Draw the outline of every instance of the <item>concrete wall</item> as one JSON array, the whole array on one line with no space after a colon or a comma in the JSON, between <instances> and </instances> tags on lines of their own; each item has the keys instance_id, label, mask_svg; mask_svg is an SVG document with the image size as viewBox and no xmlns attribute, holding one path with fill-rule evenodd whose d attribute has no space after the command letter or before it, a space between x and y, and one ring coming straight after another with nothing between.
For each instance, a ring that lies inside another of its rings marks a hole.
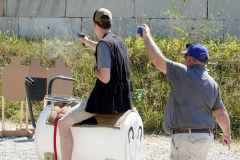
<instances>
[{"instance_id":1,"label":"concrete wall","mask_svg":"<svg viewBox=\"0 0 240 160\"><path fill-rule=\"evenodd\" d=\"M144 17L143 16L147 18L167 18L169 17L163 13L165 13L169 10L171 12L173 12L173 9L171 4L171 0L135 0L135 17L140 18ZM200 17L206 17L207 13L207 0L200 0L202 1L196 0L188 0L188 2L184 4L183 5L183 0L175 0L174 3L176 7L176 10L182 15L187 18L192 18L196 19Z\"/></svg>"},{"instance_id":2,"label":"concrete wall","mask_svg":"<svg viewBox=\"0 0 240 160\"><path fill-rule=\"evenodd\" d=\"M18 23L19 25L18 17L0 17L0 26L1 32L5 32L11 35L18 34Z\"/></svg>"},{"instance_id":3,"label":"concrete wall","mask_svg":"<svg viewBox=\"0 0 240 160\"><path fill-rule=\"evenodd\" d=\"M68 17L92 17L94 12L99 8L106 8L110 10L112 13L114 18L115 17L133 17L134 13L134 1L136 0L67 0L66 15Z\"/></svg>"},{"instance_id":4,"label":"concrete wall","mask_svg":"<svg viewBox=\"0 0 240 160\"><path fill-rule=\"evenodd\" d=\"M35 17L53 18L65 17L66 4L66 0L4 0L4 15L8 17L30 17L34 18Z\"/></svg>"},{"instance_id":5,"label":"concrete wall","mask_svg":"<svg viewBox=\"0 0 240 160\"><path fill-rule=\"evenodd\" d=\"M208 17L210 18L214 16L215 16L222 11L222 13L222 14L219 15L217 19L240 19L239 12L240 14L239 8L240 10L240 1L238 0L228 0L228 3L226 3L226 0L210 0L209 2L208 9L209 7ZM224 10L223 12L222 9L224 6Z\"/></svg>"},{"instance_id":6,"label":"concrete wall","mask_svg":"<svg viewBox=\"0 0 240 160\"><path fill-rule=\"evenodd\" d=\"M81 30L81 19L77 18L30 18L20 17L19 20L19 36L22 37L30 37L34 35L34 37L41 38L47 37L50 38L58 37L64 39L62 38L76 37L77 33Z\"/></svg>"},{"instance_id":7,"label":"concrete wall","mask_svg":"<svg viewBox=\"0 0 240 160\"><path fill-rule=\"evenodd\" d=\"M3 16L3 0L0 0L0 17Z\"/></svg>"},{"instance_id":8,"label":"concrete wall","mask_svg":"<svg viewBox=\"0 0 240 160\"><path fill-rule=\"evenodd\" d=\"M209 24L204 28L211 29L213 31L211 35L204 35L209 38L215 38L219 37L223 39L229 35L239 37L240 35L240 30L239 26L240 22L240 18L238 15L240 7L240 0L230 0L226 3L227 0L189 0L185 3L181 0L175 0L174 2L176 10L180 13L181 17L179 18L171 18L165 14L168 10L173 13L173 9L170 0L0 0L0 30L3 32L7 32L17 34L22 37L52 38L56 37L61 38L77 38L77 32L84 31L89 35L96 36L93 29L92 22L92 17L95 10L102 7L107 8L113 13L113 23L112 32L123 37L126 36L136 36L137 29L137 25L144 23L149 25L153 34L164 37L170 36L175 37L179 36L179 32L174 29L174 27L183 28L186 33L190 33L191 27L200 28L203 23ZM209 23L213 17L217 17L213 25ZM205 34L203 32L202 35L194 36L197 40ZM224 6L224 10L218 17L218 15ZM220 26L213 26L217 24L223 24ZM216 31L216 27L221 30Z\"/></svg>"},{"instance_id":9,"label":"concrete wall","mask_svg":"<svg viewBox=\"0 0 240 160\"><path fill-rule=\"evenodd\" d=\"M189 20L183 19L177 19L179 20L171 19L151 19L150 22L151 30L152 28L152 33L155 34L164 38L171 37L177 37L181 34L175 29L172 28L174 27L181 28L185 31L183 32L190 34L191 30L192 25L193 26L195 27L195 31L200 34L193 37L196 42L198 38L203 38L203 36L205 36L210 39L215 39L219 37L223 38L223 26L217 26L217 24L222 23L223 23L223 20L215 20L213 24L210 25L211 21L210 20L206 20L204 23L202 20L194 20L190 25ZM211 30L212 34L206 34L200 30L200 27L202 27L202 25L205 25L203 29L206 30ZM217 31L214 29L218 28L219 30Z\"/></svg>"}]
</instances>

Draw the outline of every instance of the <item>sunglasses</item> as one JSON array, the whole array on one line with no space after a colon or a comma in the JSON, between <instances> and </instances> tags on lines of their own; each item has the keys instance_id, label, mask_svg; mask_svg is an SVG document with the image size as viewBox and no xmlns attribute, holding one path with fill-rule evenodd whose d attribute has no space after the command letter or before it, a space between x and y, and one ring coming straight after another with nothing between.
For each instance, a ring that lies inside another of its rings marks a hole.
<instances>
[{"instance_id":1,"label":"sunglasses","mask_svg":"<svg viewBox=\"0 0 240 160\"><path fill-rule=\"evenodd\" d=\"M184 55L185 59L189 56L192 56L190 54L186 54Z\"/></svg>"}]
</instances>

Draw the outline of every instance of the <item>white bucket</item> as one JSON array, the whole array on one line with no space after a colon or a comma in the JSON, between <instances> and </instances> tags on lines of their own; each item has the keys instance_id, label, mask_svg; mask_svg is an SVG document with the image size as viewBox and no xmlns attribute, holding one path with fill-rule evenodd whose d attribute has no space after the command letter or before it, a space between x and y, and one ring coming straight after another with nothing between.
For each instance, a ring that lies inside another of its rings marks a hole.
<instances>
[{"instance_id":1,"label":"white bucket","mask_svg":"<svg viewBox=\"0 0 240 160\"><path fill-rule=\"evenodd\" d=\"M137 112L130 112L124 119L121 123L119 129L113 127L101 126L97 125L89 127L85 125L80 127L71 127L71 129L74 141L74 147L72 155L72 160L136 160L140 160L143 141L143 126L141 118ZM49 114L53 106L54 105L48 105L42 112L38 120L35 132L35 147L37 156L39 160L44 160L44 153L51 152L49 153L54 153L53 142L53 136L54 126L46 123ZM60 142L59 137L59 133L57 133L57 148L58 160L61 160Z\"/></svg>"}]
</instances>

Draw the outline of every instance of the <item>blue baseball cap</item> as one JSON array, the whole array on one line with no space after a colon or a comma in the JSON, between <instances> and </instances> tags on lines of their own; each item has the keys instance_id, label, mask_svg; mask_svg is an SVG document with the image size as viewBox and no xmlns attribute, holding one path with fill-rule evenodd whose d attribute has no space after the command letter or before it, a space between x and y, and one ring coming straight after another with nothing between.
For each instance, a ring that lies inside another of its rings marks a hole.
<instances>
[{"instance_id":1,"label":"blue baseball cap","mask_svg":"<svg viewBox=\"0 0 240 160\"><path fill-rule=\"evenodd\" d=\"M194 44L190 46L187 51L184 51L181 53L185 54L187 53L198 60L202 62L207 62L208 56L208 52L206 48L202 45L198 44Z\"/></svg>"}]
</instances>

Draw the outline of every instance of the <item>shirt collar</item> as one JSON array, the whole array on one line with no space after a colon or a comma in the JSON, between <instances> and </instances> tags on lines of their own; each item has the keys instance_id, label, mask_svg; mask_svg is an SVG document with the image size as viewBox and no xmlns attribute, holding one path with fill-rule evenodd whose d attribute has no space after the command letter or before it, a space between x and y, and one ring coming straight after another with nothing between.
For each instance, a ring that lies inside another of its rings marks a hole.
<instances>
[{"instance_id":1,"label":"shirt collar","mask_svg":"<svg viewBox=\"0 0 240 160\"><path fill-rule=\"evenodd\" d=\"M190 67L192 68L201 69L202 70L206 70L206 66L204 65L200 65L196 64Z\"/></svg>"}]
</instances>

